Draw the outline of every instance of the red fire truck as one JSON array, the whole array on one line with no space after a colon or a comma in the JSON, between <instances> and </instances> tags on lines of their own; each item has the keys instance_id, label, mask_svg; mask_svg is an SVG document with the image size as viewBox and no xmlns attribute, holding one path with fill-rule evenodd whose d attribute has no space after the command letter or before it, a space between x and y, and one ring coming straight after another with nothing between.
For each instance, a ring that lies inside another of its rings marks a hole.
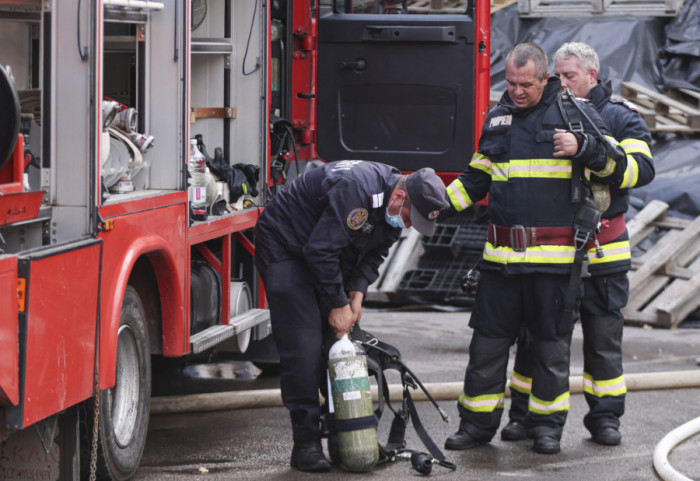
<instances>
[{"instance_id":1,"label":"red fire truck","mask_svg":"<svg viewBox=\"0 0 700 481\"><path fill-rule=\"evenodd\" d=\"M267 368L278 362L270 340L270 323L264 293L252 261L256 247L251 230L267 200L291 180L318 162L342 159L364 159L388 163L407 171L432 165L447 181L466 166L488 107L490 5L484 2L464 4L461 13L434 15L412 13L410 5L373 0L318 3L312 0L0 0L0 373L0 479L77 479L92 473L99 479L124 480L135 474L145 445L149 414L152 357L186 358L215 350L233 354ZM192 171L191 139L207 162L204 171Z\"/></svg>"}]
</instances>

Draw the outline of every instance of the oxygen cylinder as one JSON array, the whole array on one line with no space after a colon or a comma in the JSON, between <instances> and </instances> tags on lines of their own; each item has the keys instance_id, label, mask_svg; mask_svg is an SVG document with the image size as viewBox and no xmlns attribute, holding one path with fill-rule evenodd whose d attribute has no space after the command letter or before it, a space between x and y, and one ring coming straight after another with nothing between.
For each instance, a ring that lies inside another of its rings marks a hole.
<instances>
[{"instance_id":1,"label":"oxygen cylinder","mask_svg":"<svg viewBox=\"0 0 700 481\"><path fill-rule=\"evenodd\" d=\"M352 342L346 334L331 347L329 354L329 376L340 454L341 466L349 471L356 472L367 472L378 462L379 454L376 427L376 419L373 410L366 354L360 345Z\"/></svg>"}]
</instances>

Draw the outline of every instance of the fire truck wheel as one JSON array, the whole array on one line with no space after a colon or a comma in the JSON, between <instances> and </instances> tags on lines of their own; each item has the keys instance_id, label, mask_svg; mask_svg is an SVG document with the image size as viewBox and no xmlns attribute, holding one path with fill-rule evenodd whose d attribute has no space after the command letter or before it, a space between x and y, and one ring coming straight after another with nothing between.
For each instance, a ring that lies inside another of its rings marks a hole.
<instances>
[{"instance_id":1,"label":"fire truck wheel","mask_svg":"<svg viewBox=\"0 0 700 481\"><path fill-rule=\"evenodd\" d=\"M133 287L128 286L125 292L118 333L116 379L114 387L100 392L99 415L99 431L97 447L97 478L102 480L117 481L125 480L133 476L140 462L145 444L149 419L151 386L151 371L148 332L144 310L139 295ZM84 411L86 429L81 434L83 439L81 456L82 472L88 474L91 460L92 432L94 414L94 400L91 400Z\"/></svg>"}]
</instances>

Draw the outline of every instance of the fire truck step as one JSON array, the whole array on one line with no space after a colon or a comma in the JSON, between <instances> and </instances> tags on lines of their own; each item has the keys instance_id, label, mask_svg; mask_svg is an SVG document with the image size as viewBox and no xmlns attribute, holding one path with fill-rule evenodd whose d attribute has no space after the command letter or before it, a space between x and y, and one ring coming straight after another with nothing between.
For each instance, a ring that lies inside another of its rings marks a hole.
<instances>
[{"instance_id":1,"label":"fire truck step","mask_svg":"<svg viewBox=\"0 0 700 481\"><path fill-rule=\"evenodd\" d=\"M270 316L268 309L251 309L230 319L229 324L223 325L215 325L191 336L190 340L193 354L200 353L222 342L227 339L269 320Z\"/></svg>"}]
</instances>

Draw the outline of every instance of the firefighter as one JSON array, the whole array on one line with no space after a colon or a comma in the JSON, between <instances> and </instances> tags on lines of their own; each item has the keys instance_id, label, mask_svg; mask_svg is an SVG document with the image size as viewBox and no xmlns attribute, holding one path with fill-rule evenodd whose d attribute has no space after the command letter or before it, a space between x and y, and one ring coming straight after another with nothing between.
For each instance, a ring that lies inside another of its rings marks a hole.
<instances>
[{"instance_id":1,"label":"firefighter","mask_svg":"<svg viewBox=\"0 0 700 481\"><path fill-rule=\"evenodd\" d=\"M529 406L535 453L555 453L560 451L560 440L569 407L569 352L574 320L564 312L577 250L573 228L581 203L573 203L574 186L579 188L584 165L593 172L608 172L616 166L590 128L581 134L570 131L558 106L561 84L558 78L549 78L547 57L539 46L519 43L508 55L506 61L507 90L485 120L478 147L467 168L447 188L453 209L462 211L488 195L490 224L481 264L481 278L470 321L473 331L463 389L458 401L460 419L459 430L445 440L445 448L455 450L469 449L490 441L498 429L503 411L509 350L524 323L533 335L533 380ZM608 132L593 106L581 101L580 106L604 134Z\"/></svg>"},{"instance_id":2,"label":"firefighter","mask_svg":"<svg viewBox=\"0 0 700 481\"><path fill-rule=\"evenodd\" d=\"M256 248L255 262L264 282L270 310L273 335L280 358L282 400L290 413L294 443L290 465L298 470L316 472L328 471L331 467L321 448L319 391L326 393L327 351L332 343L346 334L361 317L362 303L368 288L378 277L378 270L391 245L399 239L402 229L411 226L426 236L434 235L438 213L448 207L445 185L431 168L423 168L407 176L389 165L365 161L350 160L329 163L307 171L271 200L258 219L255 230Z\"/></svg>"},{"instance_id":3,"label":"firefighter","mask_svg":"<svg viewBox=\"0 0 700 481\"><path fill-rule=\"evenodd\" d=\"M584 417L584 425L590 432L594 442L604 445L618 445L621 439L619 418L624 414L626 388L624 383L621 347L624 319L620 309L627 304L629 285L627 273L631 265L631 252L624 216L629 204L629 189L648 184L654 177L655 171L650 148L651 135L641 116L623 101L611 98L612 89L610 81L601 82L598 78L600 64L596 51L586 44L576 42L563 44L553 55L556 76L560 78L563 88L569 88L578 97L590 99L627 155L627 169L618 171L608 179L610 205L602 214L602 229L616 229L620 233L613 240L600 246L603 256L599 258L593 248L589 253L590 264L588 270L591 276L583 279L584 293L580 307L580 316L584 342L584 395L590 410ZM508 424L501 432L502 439L509 441L527 438L526 425L527 405L532 381L531 344L527 335L519 338L516 359L511 381L511 404ZM592 181L600 180L593 176Z\"/></svg>"}]
</instances>

